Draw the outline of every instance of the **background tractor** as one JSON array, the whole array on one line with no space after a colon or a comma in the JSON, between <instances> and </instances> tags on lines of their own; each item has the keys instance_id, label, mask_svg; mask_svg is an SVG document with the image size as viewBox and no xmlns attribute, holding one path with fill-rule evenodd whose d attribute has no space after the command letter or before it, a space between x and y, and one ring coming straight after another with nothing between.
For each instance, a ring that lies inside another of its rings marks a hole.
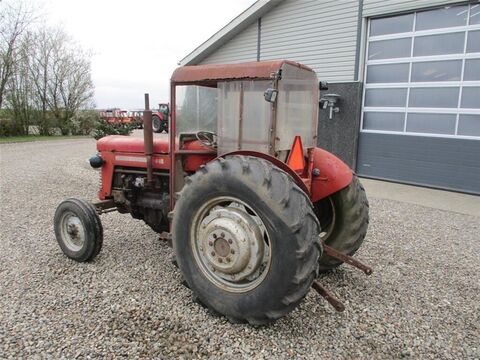
<instances>
[{"instance_id":1,"label":"background tractor","mask_svg":"<svg viewBox=\"0 0 480 360\"><path fill-rule=\"evenodd\" d=\"M64 253L76 261L92 260L101 250L103 235L99 214L115 210L143 220L164 239L171 241L177 262L187 285L200 302L231 320L259 324L271 322L293 310L305 296L312 286L340 312L344 306L316 280L320 271L326 271L346 262L370 274L372 270L351 257L363 243L368 225L368 203L364 189L349 167L329 152L316 147L319 98L319 84L316 74L308 67L289 61L270 61L241 64L188 66L178 68L171 77L171 116L169 134L161 134L153 140L151 114L146 94L144 139L119 136L108 136L97 141L98 154L89 159L92 167L101 169L102 181L98 196L100 200L93 204L77 199L67 199L58 206L54 218L56 238Z\"/></svg>"},{"instance_id":2,"label":"background tractor","mask_svg":"<svg viewBox=\"0 0 480 360\"><path fill-rule=\"evenodd\" d=\"M169 107L169 103L160 103L159 106L158 110L153 111L152 114L152 127L153 131L157 133L168 132Z\"/></svg>"}]
</instances>

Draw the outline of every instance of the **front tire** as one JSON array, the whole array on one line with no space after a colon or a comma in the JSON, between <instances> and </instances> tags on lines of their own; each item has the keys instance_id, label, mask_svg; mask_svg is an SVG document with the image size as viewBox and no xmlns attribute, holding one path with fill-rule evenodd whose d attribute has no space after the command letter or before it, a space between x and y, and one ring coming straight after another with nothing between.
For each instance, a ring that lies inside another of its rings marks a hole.
<instances>
[{"instance_id":1,"label":"front tire","mask_svg":"<svg viewBox=\"0 0 480 360\"><path fill-rule=\"evenodd\" d=\"M232 322L248 322L252 324L265 324L278 319L294 309L308 292L317 273L318 261L321 250L319 239L320 228L307 195L296 185L291 177L267 161L253 157L239 156L230 156L209 163L190 178L182 191L174 209L173 230L173 245L178 263L188 285L198 300L209 308L224 315Z\"/></svg>"},{"instance_id":2,"label":"front tire","mask_svg":"<svg viewBox=\"0 0 480 360\"><path fill-rule=\"evenodd\" d=\"M83 200L71 198L62 202L57 208L54 217L54 229L57 242L65 255L74 260L80 262L84 262L89 261L96 257L100 251L103 243L103 228L99 217L93 205Z\"/></svg>"},{"instance_id":3,"label":"front tire","mask_svg":"<svg viewBox=\"0 0 480 360\"><path fill-rule=\"evenodd\" d=\"M354 175L350 185L327 198L320 200L314 204L315 210L323 230L321 238L322 242L327 245L344 254L352 256L360 247L363 243L367 232L369 221L369 203L364 188L357 177ZM343 262L324 253L319 261L321 273L340 266Z\"/></svg>"}]
</instances>

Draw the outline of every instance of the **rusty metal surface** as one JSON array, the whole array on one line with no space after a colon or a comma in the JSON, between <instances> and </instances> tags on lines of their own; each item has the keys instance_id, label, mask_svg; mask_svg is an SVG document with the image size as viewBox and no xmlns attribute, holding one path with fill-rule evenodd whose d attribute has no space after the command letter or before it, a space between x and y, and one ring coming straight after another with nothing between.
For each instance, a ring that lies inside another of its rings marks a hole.
<instances>
[{"instance_id":1,"label":"rusty metal surface","mask_svg":"<svg viewBox=\"0 0 480 360\"><path fill-rule=\"evenodd\" d=\"M94 202L92 204L99 215L107 212L114 211L116 210L116 206L113 199L110 199L106 200L102 200Z\"/></svg>"},{"instance_id":2,"label":"rusty metal surface","mask_svg":"<svg viewBox=\"0 0 480 360\"><path fill-rule=\"evenodd\" d=\"M282 60L253 62L234 64L213 64L189 66L185 66L177 68L172 75L171 82L175 84L201 82L214 82L220 80L245 79L269 79L272 73L276 72L281 69L282 65L286 63L310 71L314 71L306 66L290 61Z\"/></svg>"},{"instance_id":3,"label":"rusty metal surface","mask_svg":"<svg viewBox=\"0 0 480 360\"><path fill-rule=\"evenodd\" d=\"M240 81L240 88L239 111L238 132L238 145L236 149L241 150L242 143L243 139L243 122L244 102L244 83Z\"/></svg>"},{"instance_id":4,"label":"rusty metal surface","mask_svg":"<svg viewBox=\"0 0 480 360\"><path fill-rule=\"evenodd\" d=\"M270 138L269 153L274 156L275 149L275 145L277 140L277 112L278 94L275 102L271 103L271 107L270 128ZM273 85L273 89L278 91L278 84L280 73L278 70L276 72L271 74Z\"/></svg>"},{"instance_id":5,"label":"rusty metal surface","mask_svg":"<svg viewBox=\"0 0 480 360\"><path fill-rule=\"evenodd\" d=\"M93 202L92 205L94 205L95 208L102 209L107 209L115 206L115 205L112 199L107 199L109 200L104 200Z\"/></svg>"},{"instance_id":6,"label":"rusty metal surface","mask_svg":"<svg viewBox=\"0 0 480 360\"><path fill-rule=\"evenodd\" d=\"M341 253L329 246L324 244L324 252L330 256L342 261L346 263L363 271L366 275L370 275L373 273L373 269L350 256Z\"/></svg>"},{"instance_id":7,"label":"rusty metal surface","mask_svg":"<svg viewBox=\"0 0 480 360\"><path fill-rule=\"evenodd\" d=\"M176 192L176 178L175 174L176 158L175 148L176 148L176 110L176 93L174 84L172 82L170 89L170 99L171 103L170 116L170 129L169 133L170 139L169 143L170 149L170 155L169 170L170 176L169 193L171 194L170 199L170 206L169 208L170 212L174 209L175 203L175 196L173 196ZM170 228L171 227L172 219L169 217Z\"/></svg>"},{"instance_id":8,"label":"rusty metal surface","mask_svg":"<svg viewBox=\"0 0 480 360\"><path fill-rule=\"evenodd\" d=\"M313 288L328 302L334 307L336 311L340 312L344 312L345 308L344 304L337 298L328 290L324 287L316 280L315 280L312 285Z\"/></svg>"},{"instance_id":9,"label":"rusty metal surface","mask_svg":"<svg viewBox=\"0 0 480 360\"><path fill-rule=\"evenodd\" d=\"M152 161L153 149L153 141L152 118L152 112L149 105L149 94L145 94L145 110L143 114L144 132L144 150L146 158L147 164L147 185L152 188L154 184L153 177L153 165Z\"/></svg>"}]
</instances>

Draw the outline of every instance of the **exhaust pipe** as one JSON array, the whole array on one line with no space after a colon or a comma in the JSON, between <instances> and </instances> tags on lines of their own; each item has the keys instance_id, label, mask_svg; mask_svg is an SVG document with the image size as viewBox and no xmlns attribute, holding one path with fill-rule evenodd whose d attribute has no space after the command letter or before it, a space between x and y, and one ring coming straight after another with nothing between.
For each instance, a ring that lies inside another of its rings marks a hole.
<instances>
[{"instance_id":1,"label":"exhaust pipe","mask_svg":"<svg viewBox=\"0 0 480 360\"><path fill-rule=\"evenodd\" d=\"M147 187L154 188L153 175L153 165L152 161L153 149L153 141L152 118L152 112L149 105L149 94L145 93L145 109L143 113L144 135L144 152L146 157L147 169Z\"/></svg>"}]
</instances>

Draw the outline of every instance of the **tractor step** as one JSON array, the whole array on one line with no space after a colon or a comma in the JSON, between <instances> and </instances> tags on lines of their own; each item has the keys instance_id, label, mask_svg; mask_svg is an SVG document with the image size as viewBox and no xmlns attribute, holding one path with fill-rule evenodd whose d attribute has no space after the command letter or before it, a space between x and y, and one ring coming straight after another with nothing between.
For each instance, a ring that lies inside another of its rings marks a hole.
<instances>
[{"instance_id":1,"label":"tractor step","mask_svg":"<svg viewBox=\"0 0 480 360\"><path fill-rule=\"evenodd\" d=\"M373 273L373 269L370 267L357 260L350 256L341 253L329 246L324 244L324 252L330 256L333 257L361 270L367 275L371 275Z\"/></svg>"}]
</instances>

